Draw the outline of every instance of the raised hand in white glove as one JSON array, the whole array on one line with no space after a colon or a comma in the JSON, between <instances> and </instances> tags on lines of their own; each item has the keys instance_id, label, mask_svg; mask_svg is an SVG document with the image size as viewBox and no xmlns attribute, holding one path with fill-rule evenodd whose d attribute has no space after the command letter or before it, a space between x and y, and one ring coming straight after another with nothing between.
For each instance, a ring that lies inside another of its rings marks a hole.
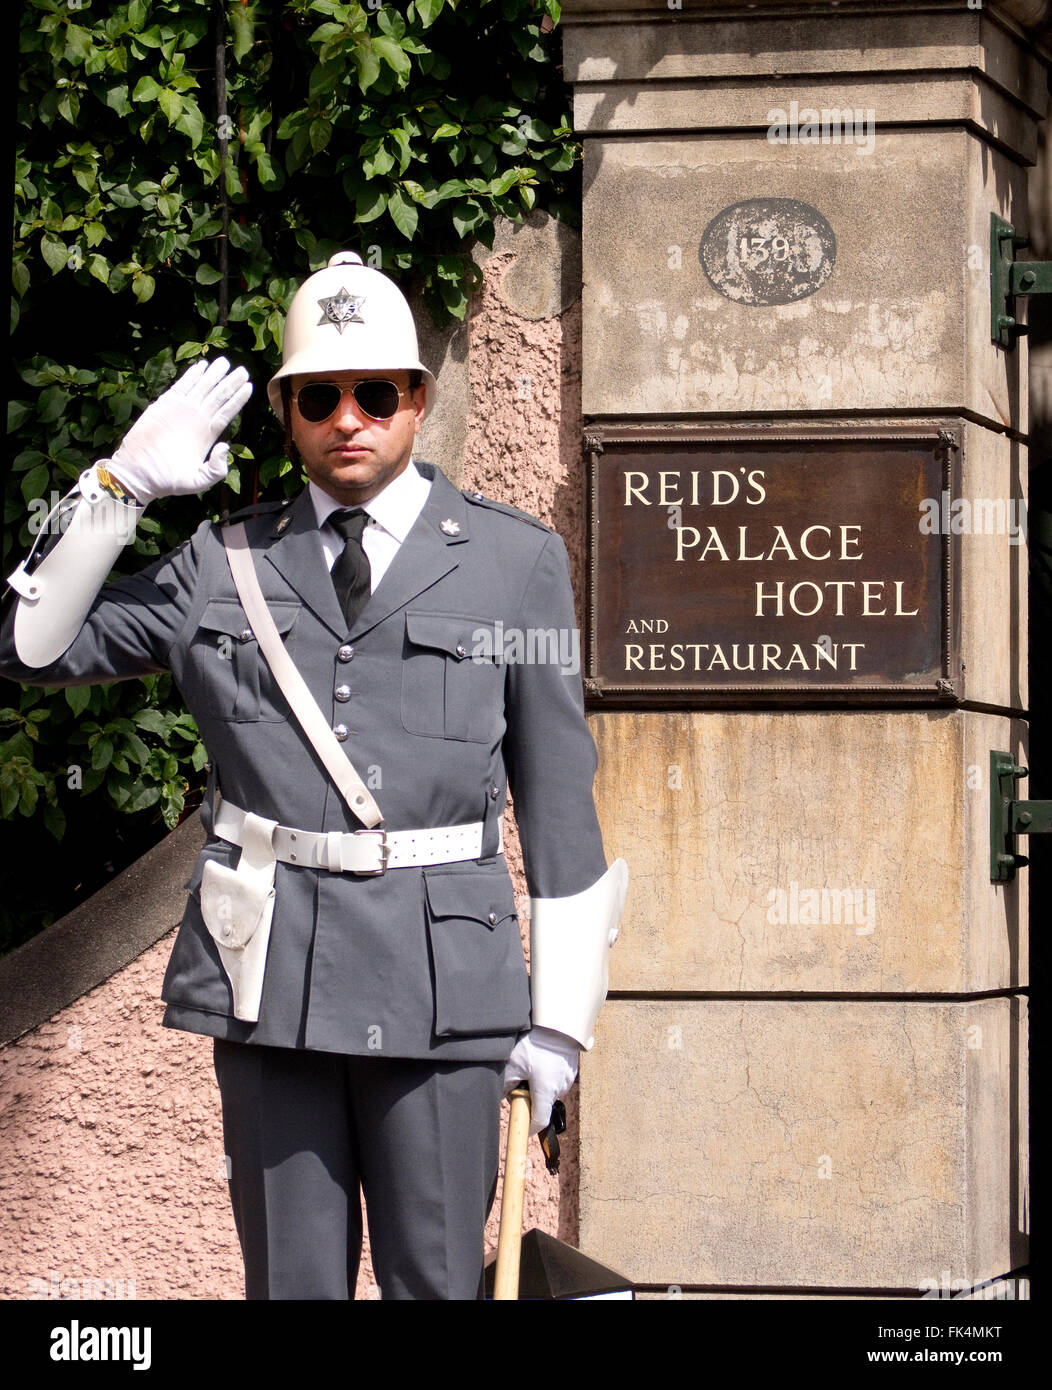
<instances>
[{"instance_id":1,"label":"raised hand in white glove","mask_svg":"<svg viewBox=\"0 0 1052 1390\"><path fill-rule=\"evenodd\" d=\"M209 364L199 360L147 408L122 441L112 459L104 462L119 483L143 506L159 497L203 492L227 475L229 445L216 442L253 393L247 371L241 367L231 370L229 362L221 356Z\"/></svg>"},{"instance_id":2,"label":"raised hand in white glove","mask_svg":"<svg viewBox=\"0 0 1052 1390\"><path fill-rule=\"evenodd\" d=\"M506 1064L502 1088L506 1096L520 1081L528 1081L531 1095L531 1119L529 1132L531 1136L546 1128L550 1121L553 1103L567 1094L576 1079L579 1063L579 1043L563 1033L543 1027L534 1027L518 1039Z\"/></svg>"}]
</instances>

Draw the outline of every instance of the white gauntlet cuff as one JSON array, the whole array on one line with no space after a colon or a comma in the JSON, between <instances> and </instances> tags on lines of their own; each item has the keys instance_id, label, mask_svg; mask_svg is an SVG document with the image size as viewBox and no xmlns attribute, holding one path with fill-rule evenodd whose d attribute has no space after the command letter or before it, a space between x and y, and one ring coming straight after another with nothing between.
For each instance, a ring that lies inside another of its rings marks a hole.
<instances>
[{"instance_id":1,"label":"white gauntlet cuff","mask_svg":"<svg viewBox=\"0 0 1052 1390\"><path fill-rule=\"evenodd\" d=\"M582 893L561 898L531 899L531 989L533 1026L554 1029L576 1040L587 1051L594 1045L594 1025L608 989L608 953L616 937L628 885L628 866L619 858L596 883Z\"/></svg>"},{"instance_id":2,"label":"white gauntlet cuff","mask_svg":"<svg viewBox=\"0 0 1052 1390\"><path fill-rule=\"evenodd\" d=\"M74 641L120 550L133 539L137 523L145 508L115 499L101 487L94 467L83 472L76 487L45 519L44 528L54 520L69 521L60 537L35 568L27 569L36 550L8 577L11 588L20 595L14 621L14 642L18 659L28 667L47 667L65 652Z\"/></svg>"}]
</instances>

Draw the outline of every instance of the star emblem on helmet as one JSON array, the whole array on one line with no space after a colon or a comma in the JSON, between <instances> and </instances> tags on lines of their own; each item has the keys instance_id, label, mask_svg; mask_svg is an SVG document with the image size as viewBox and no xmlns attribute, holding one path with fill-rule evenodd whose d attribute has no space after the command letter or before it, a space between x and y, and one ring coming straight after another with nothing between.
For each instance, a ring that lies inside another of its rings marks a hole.
<instances>
[{"instance_id":1,"label":"star emblem on helmet","mask_svg":"<svg viewBox=\"0 0 1052 1390\"><path fill-rule=\"evenodd\" d=\"M341 334L345 325L349 323L362 323L363 321L358 312L364 302L364 296L354 296L349 294L345 287L341 287L337 295L317 300L324 313L318 322L318 326L331 322Z\"/></svg>"}]
</instances>

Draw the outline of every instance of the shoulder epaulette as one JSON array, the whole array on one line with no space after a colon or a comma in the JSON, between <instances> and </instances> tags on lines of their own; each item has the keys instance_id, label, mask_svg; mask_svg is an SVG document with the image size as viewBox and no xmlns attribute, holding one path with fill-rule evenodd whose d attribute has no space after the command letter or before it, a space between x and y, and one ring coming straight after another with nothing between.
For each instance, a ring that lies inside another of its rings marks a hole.
<instances>
[{"instance_id":1,"label":"shoulder epaulette","mask_svg":"<svg viewBox=\"0 0 1052 1390\"><path fill-rule=\"evenodd\" d=\"M462 489L462 494L470 503L488 508L530 524L546 532L550 532L554 529L533 515L511 505L486 497L482 493L467 489Z\"/></svg>"},{"instance_id":2,"label":"shoulder epaulette","mask_svg":"<svg viewBox=\"0 0 1052 1390\"><path fill-rule=\"evenodd\" d=\"M276 501L261 501L247 506L227 516L221 524L228 524L259 515L263 515L284 509L289 503L289 498Z\"/></svg>"}]
</instances>

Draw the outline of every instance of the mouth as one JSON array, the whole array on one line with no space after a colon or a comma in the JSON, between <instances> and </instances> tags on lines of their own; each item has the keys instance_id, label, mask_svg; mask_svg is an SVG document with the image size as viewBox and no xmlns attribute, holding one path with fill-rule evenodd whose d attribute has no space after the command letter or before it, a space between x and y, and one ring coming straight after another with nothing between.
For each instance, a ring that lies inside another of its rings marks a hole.
<instances>
[{"instance_id":1,"label":"mouth","mask_svg":"<svg viewBox=\"0 0 1052 1390\"><path fill-rule=\"evenodd\" d=\"M350 445L335 446L329 452L334 454L338 457L347 458L361 457L370 452L370 450L364 446Z\"/></svg>"}]
</instances>

